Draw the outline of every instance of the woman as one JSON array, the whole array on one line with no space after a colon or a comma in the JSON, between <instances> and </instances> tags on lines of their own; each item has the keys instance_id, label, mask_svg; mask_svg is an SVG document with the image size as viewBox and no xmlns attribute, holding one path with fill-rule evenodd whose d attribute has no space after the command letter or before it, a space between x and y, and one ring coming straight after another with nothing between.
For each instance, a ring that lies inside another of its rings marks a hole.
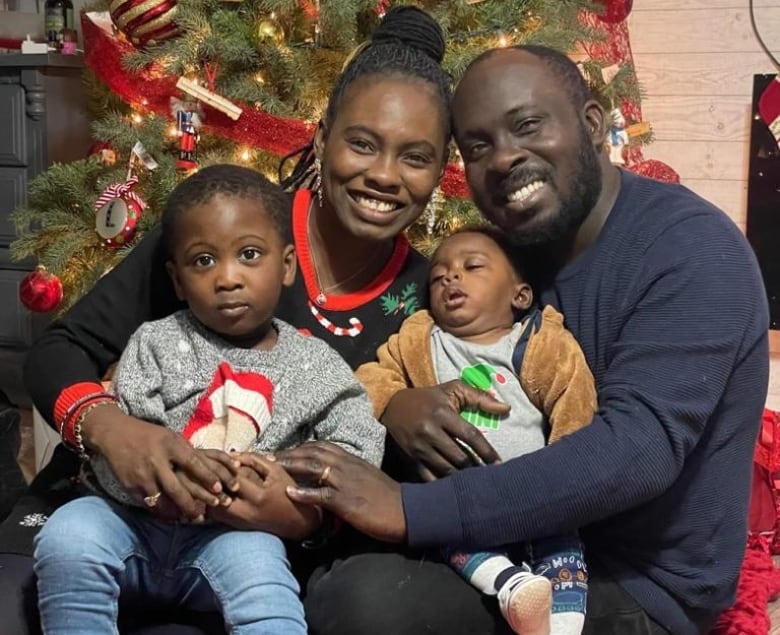
<instances>
[{"instance_id":1,"label":"woman","mask_svg":"<svg viewBox=\"0 0 780 635\"><path fill-rule=\"evenodd\" d=\"M421 214L446 164L449 135L450 81L439 65L445 46L439 26L421 10L406 6L389 12L369 45L352 60L334 86L323 121L285 185L298 189L293 202L293 225L299 268L295 285L282 301L279 317L328 341L354 367L374 357L374 351L424 299L428 266L422 256L410 248L401 232ZM26 367L27 384L36 405L47 420L78 435L88 450L102 453L125 486L157 500L159 493L186 516L195 517L199 499L208 499L219 474L200 459L187 444L162 428L124 415L103 392L98 382L121 352L130 335L141 322L165 316L179 308L164 268L164 254L157 232L150 232L132 253L42 337L31 352ZM433 589L443 600L484 612L478 597L443 565L396 553L375 554L376 544L345 532L319 555L332 566L317 568L305 587L307 616L312 633L364 632L381 624L387 633L415 632L414 620L442 620L440 632L453 632L455 624L469 633L469 620L426 601L426 611L416 604ZM0 555L0 603L0 620L17 620L0 628L3 633L25 632L19 622L21 589L28 601L32 578L29 556ZM47 513L57 504L46 485L58 481L57 469L74 457L61 455L36 481L32 491L46 494L48 509L41 508L41 498L24 498L0 533L0 542L23 554L37 529L19 523L32 512ZM245 491L224 514L224 522L251 527L268 503L261 485ZM361 539L365 554L353 556ZM127 632L145 632L135 623Z\"/></svg>"}]
</instances>

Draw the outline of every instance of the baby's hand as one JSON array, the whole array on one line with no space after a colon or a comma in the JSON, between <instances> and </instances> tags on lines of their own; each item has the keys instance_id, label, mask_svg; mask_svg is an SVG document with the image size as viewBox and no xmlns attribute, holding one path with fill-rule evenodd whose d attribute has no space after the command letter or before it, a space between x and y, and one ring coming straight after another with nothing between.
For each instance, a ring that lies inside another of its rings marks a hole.
<instances>
[{"instance_id":1,"label":"baby's hand","mask_svg":"<svg viewBox=\"0 0 780 635\"><path fill-rule=\"evenodd\" d=\"M287 488L295 485L293 479L279 463L273 462L262 456L248 453L242 455L236 454L231 456L242 463L238 477L242 486L229 507L216 507L209 510L208 517L241 530L247 529L267 531L286 539L299 540L309 536L320 524L322 520L321 512L318 508L293 502L287 494Z\"/></svg>"},{"instance_id":2,"label":"baby's hand","mask_svg":"<svg viewBox=\"0 0 780 635\"><path fill-rule=\"evenodd\" d=\"M241 478L248 478L254 483L263 485L267 488L285 486L294 484L292 477L278 464L274 462L270 464L258 460L258 456L265 460L269 457L249 452L245 453L236 453L232 454L232 458L236 459L241 465L238 471Z\"/></svg>"},{"instance_id":3,"label":"baby's hand","mask_svg":"<svg viewBox=\"0 0 780 635\"><path fill-rule=\"evenodd\" d=\"M233 503L240 495L242 481L246 483L262 486L264 479L259 473L250 467L240 464L236 471L236 477L231 484L225 484L225 488L230 492L230 496L223 494L220 500L220 507L230 507ZM212 510L206 510L205 517L210 518L214 518L213 507Z\"/></svg>"},{"instance_id":4,"label":"baby's hand","mask_svg":"<svg viewBox=\"0 0 780 635\"><path fill-rule=\"evenodd\" d=\"M250 466L244 465L242 464L238 469L238 476L239 480L245 479L258 484L262 484L264 480L263 476Z\"/></svg>"},{"instance_id":5,"label":"baby's hand","mask_svg":"<svg viewBox=\"0 0 780 635\"><path fill-rule=\"evenodd\" d=\"M223 492L218 495L220 501L219 505L229 505L231 501L230 497L227 493L234 494L240 487L240 482L239 477L242 464L238 459L236 454L230 454L221 450L211 449L198 449L197 451L202 461L213 470L220 475L223 488Z\"/></svg>"}]
</instances>

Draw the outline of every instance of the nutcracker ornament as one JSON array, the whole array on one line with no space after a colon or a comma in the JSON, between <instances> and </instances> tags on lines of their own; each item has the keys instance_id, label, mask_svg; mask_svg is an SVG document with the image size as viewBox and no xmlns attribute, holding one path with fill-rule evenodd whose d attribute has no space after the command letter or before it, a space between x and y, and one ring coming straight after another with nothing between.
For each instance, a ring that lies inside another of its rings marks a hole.
<instances>
[{"instance_id":1,"label":"nutcracker ornament","mask_svg":"<svg viewBox=\"0 0 780 635\"><path fill-rule=\"evenodd\" d=\"M626 130L626 122L624 116L619 108L614 108L611 113L612 124L610 128L607 140L609 150L610 162L616 165L625 165L624 149L630 142L629 134Z\"/></svg>"},{"instance_id":2,"label":"nutcracker ornament","mask_svg":"<svg viewBox=\"0 0 780 635\"><path fill-rule=\"evenodd\" d=\"M199 136L199 130L202 124L203 117L200 107L196 102L184 101L171 97L171 108L176 120L176 128L179 139L179 151L176 165L178 170L189 171L198 168L197 155L197 144Z\"/></svg>"},{"instance_id":3,"label":"nutcracker ornament","mask_svg":"<svg viewBox=\"0 0 780 635\"><path fill-rule=\"evenodd\" d=\"M48 272L44 266L39 265L36 270L27 275L21 282L19 289L19 299L29 311L45 313L54 310L61 304L63 297L63 287L61 281L55 274Z\"/></svg>"}]
</instances>

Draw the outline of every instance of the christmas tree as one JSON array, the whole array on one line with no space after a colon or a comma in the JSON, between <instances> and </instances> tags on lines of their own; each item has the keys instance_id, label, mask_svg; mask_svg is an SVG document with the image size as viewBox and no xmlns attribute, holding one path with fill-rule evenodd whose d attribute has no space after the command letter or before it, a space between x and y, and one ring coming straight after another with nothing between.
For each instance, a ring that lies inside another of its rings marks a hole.
<instances>
[{"instance_id":1,"label":"christmas tree","mask_svg":"<svg viewBox=\"0 0 780 635\"><path fill-rule=\"evenodd\" d=\"M125 255L135 242L157 222L168 193L188 172L202 165L225 162L249 165L276 179L280 159L307 143L326 104L329 90L348 57L370 34L389 6L404 3L379 0L189 0L115 0L108 6L82 16L86 66L85 81L95 142L93 155L74 163L54 165L31 183L27 206L13 212L19 237L11 248L15 259L34 257L64 286L64 298L57 311L64 311ZM608 111L640 102L639 87L631 64L588 54L588 44L596 47L610 37L601 26L623 22L631 6L630 0L606 0L595 4L582 0L447 0L416 2L440 21L448 41L444 66L456 82L471 59L487 48L523 43L545 44L578 56L583 73ZM480 218L469 201L459 158L455 153L429 211L408 231L414 245L429 252L437 238L460 224ZM649 127L629 119L635 130L630 136L621 129L620 142L637 145L649 141Z\"/></svg>"}]
</instances>

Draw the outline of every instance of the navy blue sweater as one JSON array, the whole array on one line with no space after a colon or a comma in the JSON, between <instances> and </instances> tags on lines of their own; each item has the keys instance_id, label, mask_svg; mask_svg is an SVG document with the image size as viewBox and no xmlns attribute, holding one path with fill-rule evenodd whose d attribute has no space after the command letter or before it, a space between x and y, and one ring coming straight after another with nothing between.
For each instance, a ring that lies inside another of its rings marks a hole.
<instances>
[{"instance_id":1,"label":"navy blue sweater","mask_svg":"<svg viewBox=\"0 0 780 635\"><path fill-rule=\"evenodd\" d=\"M599 409L590 426L543 449L497 466L467 470L433 483L404 485L402 495L411 545L455 545L484 549L582 528L587 557L599 561L655 620L676 635L692 635L708 628L719 612L732 603L744 550L753 450L768 383L768 311L760 274L751 249L735 225L724 214L682 186L663 184L623 172L620 194L596 242L558 274L551 288L542 291L542 300L559 308L582 348L597 381Z\"/></svg>"}]
</instances>

